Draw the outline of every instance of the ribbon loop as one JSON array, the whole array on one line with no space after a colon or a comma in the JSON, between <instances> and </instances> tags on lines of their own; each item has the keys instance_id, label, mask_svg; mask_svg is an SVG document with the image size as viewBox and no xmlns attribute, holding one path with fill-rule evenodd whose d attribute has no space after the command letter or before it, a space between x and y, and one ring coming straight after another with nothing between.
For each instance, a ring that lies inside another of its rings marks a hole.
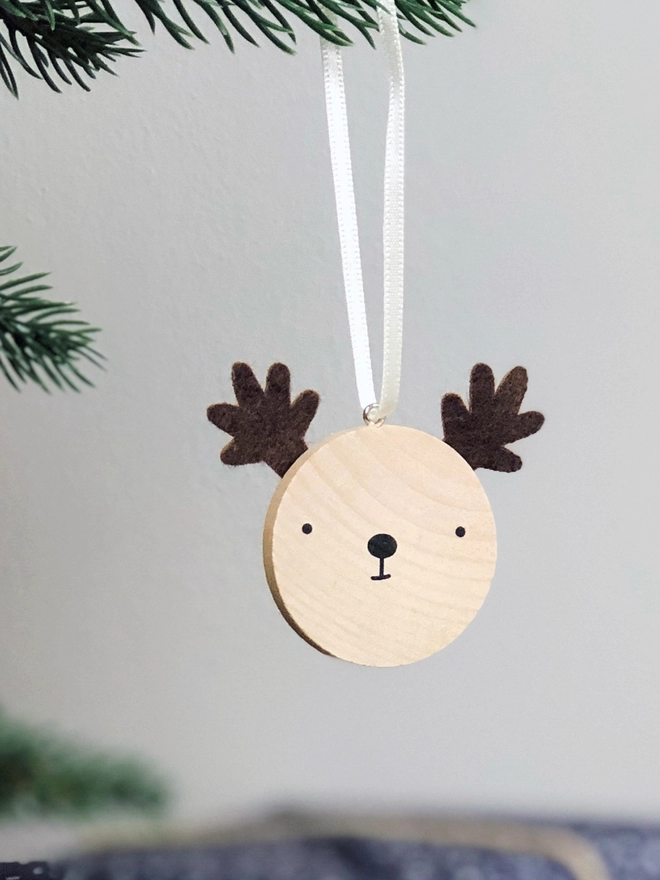
<instances>
[{"instance_id":1,"label":"ribbon loop","mask_svg":"<svg viewBox=\"0 0 660 880\"><path fill-rule=\"evenodd\" d=\"M383 368L380 401L376 399L366 313L354 189L341 47L325 40L321 41L328 126L344 283L358 395L363 412L369 409L371 422L383 420L395 410L399 397L403 327L404 234L404 131L405 85L403 62L395 0L384 0L383 7L378 9L378 18L388 65L389 97L385 160L383 234Z\"/></svg>"}]
</instances>

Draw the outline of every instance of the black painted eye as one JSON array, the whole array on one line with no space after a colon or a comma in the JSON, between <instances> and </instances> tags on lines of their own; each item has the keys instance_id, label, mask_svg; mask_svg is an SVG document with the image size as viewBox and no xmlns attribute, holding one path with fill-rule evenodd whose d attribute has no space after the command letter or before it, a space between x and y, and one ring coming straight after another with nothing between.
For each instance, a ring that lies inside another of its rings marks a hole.
<instances>
[{"instance_id":1,"label":"black painted eye","mask_svg":"<svg viewBox=\"0 0 660 880\"><path fill-rule=\"evenodd\" d=\"M309 534L312 532L313 528L311 524L310 523L306 523L302 525L302 530L304 534Z\"/></svg>"},{"instance_id":2,"label":"black painted eye","mask_svg":"<svg viewBox=\"0 0 660 880\"><path fill-rule=\"evenodd\" d=\"M466 532L465 528L461 526L460 526L456 528L455 533L458 537L462 537L461 538L465 536Z\"/></svg>"}]
</instances>

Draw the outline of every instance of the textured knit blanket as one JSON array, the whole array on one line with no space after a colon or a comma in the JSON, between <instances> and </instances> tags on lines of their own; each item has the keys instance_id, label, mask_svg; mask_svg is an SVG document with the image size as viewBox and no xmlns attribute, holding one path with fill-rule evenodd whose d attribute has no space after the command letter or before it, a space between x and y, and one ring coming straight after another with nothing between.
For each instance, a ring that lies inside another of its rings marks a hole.
<instances>
[{"instance_id":1,"label":"textured knit blanket","mask_svg":"<svg viewBox=\"0 0 660 880\"><path fill-rule=\"evenodd\" d=\"M660 829L600 824L544 825L514 825L505 827L531 829L529 852L515 852L526 847L505 834L487 837L485 846L455 845L427 841L431 834L415 835L426 839L383 839L346 835L319 837L309 833L300 838L226 844L201 842L91 854L75 857L56 866L66 880L576 880L660 880ZM545 830L551 833L544 843Z\"/></svg>"}]
</instances>

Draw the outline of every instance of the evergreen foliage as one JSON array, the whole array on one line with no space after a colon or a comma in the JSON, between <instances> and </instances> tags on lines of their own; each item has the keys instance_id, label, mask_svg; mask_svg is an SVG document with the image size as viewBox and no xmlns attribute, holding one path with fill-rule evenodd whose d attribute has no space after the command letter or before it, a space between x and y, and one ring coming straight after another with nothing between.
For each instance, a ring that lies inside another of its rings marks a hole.
<instances>
[{"instance_id":1,"label":"evergreen foliage","mask_svg":"<svg viewBox=\"0 0 660 880\"><path fill-rule=\"evenodd\" d=\"M115 28L102 27L104 20L77 0L66 0L58 5L46 0L0 0L0 76L11 93L18 98L18 87L12 65L39 79L43 79L54 91L60 91L55 79L68 84L75 80L83 89L90 90L82 75L93 78L99 70L112 71L107 63L122 55L134 55L138 50L132 45L117 45L131 36Z\"/></svg>"},{"instance_id":2,"label":"evergreen foliage","mask_svg":"<svg viewBox=\"0 0 660 880\"><path fill-rule=\"evenodd\" d=\"M75 82L83 88L90 89L84 77L94 78L98 71L113 72L108 64L121 56L132 56L140 51L136 35L125 26L109 0L0 0L0 75L9 91L17 97L18 89L14 68L21 68L27 73L44 81L57 92L60 84ZM159 24L182 46L190 49L194 39L208 42L193 11L209 19L221 34L230 50L234 51L234 37L238 36L256 45L259 33L285 52L294 52L296 37L292 21L296 20L337 45L351 45L350 30L354 28L373 45L372 31L378 28L376 16L379 0L135 0L153 32ZM400 30L402 35L418 43L437 33L450 36L464 24L472 24L463 12L464 0L397 0Z\"/></svg>"},{"instance_id":3,"label":"evergreen foliage","mask_svg":"<svg viewBox=\"0 0 660 880\"><path fill-rule=\"evenodd\" d=\"M3 265L17 249L10 247L0 247L0 370L13 387L18 389L20 384L31 380L48 392L50 384L60 388L68 387L77 391L80 383L91 384L78 368L79 361L83 359L99 367L102 356L93 347L94 336L99 331L85 322L72 318L78 311L72 303L48 301L39 295L51 288L41 282L47 273L40 273L19 277L11 277L23 264Z\"/></svg>"},{"instance_id":4,"label":"evergreen foliage","mask_svg":"<svg viewBox=\"0 0 660 880\"><path fill-rule=\"evenodd\" d=\"M137 810L152 813L161 810L167 799L165 786L152 770L135 760L114 758L94 752L56 736L11 720L0 709L0 820L56 815L62 817L76 818L114 810Z\"/></svg>"},{"instance_id":5,"label":"evergreen foliage","mask_svg":"<svg viewBox=\"0 0 660 880\"><path fill-rule=\"evenodd\" d=\"M135 34L125 26L109 0L0 0L0 77L11 94L18 98L17 69L43 81L58 93L62 84L76 83L86 91L99 71L114 73L109 64L121 57L135 57L141 50ZM183 47L192 48L193 40L208 42L192 12L210 20L233 52L235 35L257 46L256 31L285 52L293 53L297 37L292 22L296 20L337 45L350 45L352 28L374 46L372 32L378 29L376 12L381 0L134 0L154 32L159 25ZM47 391L49 386L78 388L79 383L91 384L76 367L81 358L98 365L102 356L91 347L96 329L70 316L78 312L70 303L45 301L38 294L51 288L38 282L46 276L42 273L2 282L1 277L13 274L22 264L2 268L1 264L14 253L14 247L0 247L0 371L16 389L23 382L34 381ZM415 42L438 33L450 36L464 24L473 25L462 11L467 0L396 0L401 35Z\"/></svg>"}]
</instances>

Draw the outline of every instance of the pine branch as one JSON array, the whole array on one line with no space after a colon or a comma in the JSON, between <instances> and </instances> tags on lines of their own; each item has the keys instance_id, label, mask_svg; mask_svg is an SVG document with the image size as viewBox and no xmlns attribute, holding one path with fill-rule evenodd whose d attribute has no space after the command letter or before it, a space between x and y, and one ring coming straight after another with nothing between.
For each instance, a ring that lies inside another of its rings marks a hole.
<instances>
[{"instance_id":1,"label":"pine branch","mask_svg":"<svg viewBox=\"0 0 660 880\"><path fill-rule=\"evenodd\" d=\"M79 383L92 384L78 369L79 361L83 359L97 366L104 357L93 348L94 337L99 331L83 321L73 318L79 311L73 304L43 299L40 294L52 288L40 282L48 273L40 273L18 278L9 277L23 265L18 263L3 268L1 264L10 258L16 249L12 247L0 247L0 370L15 389L19 390L19 383L32 381L48 392L50 384L62 389L67 387L77 391Z\"/></svg>"},{"instance_id":2,"label":"pine branch","mask_svg":"<svg viewBox=\"0 0 660 880\"><path fill-rule=\"evenodd\" d=\"M296 40L295 32L286 12L328 40L340 45L351 45L350 28L354 28L373 45L372 31L378 30L376 12L382 0L188 0L209 18L220 32L230 49L234 49L232 30L257 46L252 26L285 52L293 53ZM439 33L450 36L461 29L461 24L474 25L461 11L467 0L397 0L400 29L402 35L416 42L423 42L417 37L406 30L407 23L427 37ZM195 38L208 42L182 0L157 0L135 0L153 31L159 22L175 40L187 48L191 47L190 39ZM106 24L126 30L108 0L84 0L99 17L105 15ZM172 17L172 5L180 17L181 23ZM66 2L66 0L44 0L44 2ZM333 16L337 16L338 24L334 23Z\"/></svg>"},{"instance_id":3,"label":"pine branch","mask_svg":"<svg viewBox=\"0 0 660 880\"><path fill-rule=\"evenodd\" d=\"M109 0L0 0L0 76L9 90L17 97L18 91L14 70L18 65L31 75L41 79L58 92L61 82L69 83L73 80L86 90L90 88L82 75L93 78L99 70L113 72L107 64L121 56L133 56L140 51L135 35L122 22ZM373 46L372 32L378 29L376 12L381 0L135 0L153 32L159 25L184 48L192 48L193 40L208 41L194 15L195 11L209 19L232 52L236 35L255 45L260 34L286 53L295 52L296 37L293 22L298 21L330 41L343 46L352 45L351 31L355 30ZM461 29L461 24L473 25L462 11L467 0L397 0L400 33L411 41L422 43L422 38L439 34L450 36Z\"/></svg>"},{"instance_id":4,"label":"pine branch","mask_svg":"<svg viewBox=\"0 0 660 880\"><path fill-rule=\"evenodd\" d=\"M11 720L0 711L0 819L20 817L54 815L77 817L97 812L121 809L152 812L161 809L166 801L166 791L162 781L148 768L134 760L112 758Z\"/></svg>"},{"instance_id":5,"label":"pine branch","mask_svg":"<svg viewBox=\"0 0 660 880\"><path fill-rule=\"evenodd\" d=\"M87 77L94 79L98 71L113 72L109 66L117 57L136 55L140 50L134 45L125 45L134 41L131 33L117 20L111 22L107 14L101 14L94 8L96 0L89 3L85 0L0 0L0 76L11 93L17 97L18 89L14 69L20 66L26 73L43 80L55 91L60 91L58 82L69 84L73 81L89 92Z\"/></svg>"}]
</instances>

